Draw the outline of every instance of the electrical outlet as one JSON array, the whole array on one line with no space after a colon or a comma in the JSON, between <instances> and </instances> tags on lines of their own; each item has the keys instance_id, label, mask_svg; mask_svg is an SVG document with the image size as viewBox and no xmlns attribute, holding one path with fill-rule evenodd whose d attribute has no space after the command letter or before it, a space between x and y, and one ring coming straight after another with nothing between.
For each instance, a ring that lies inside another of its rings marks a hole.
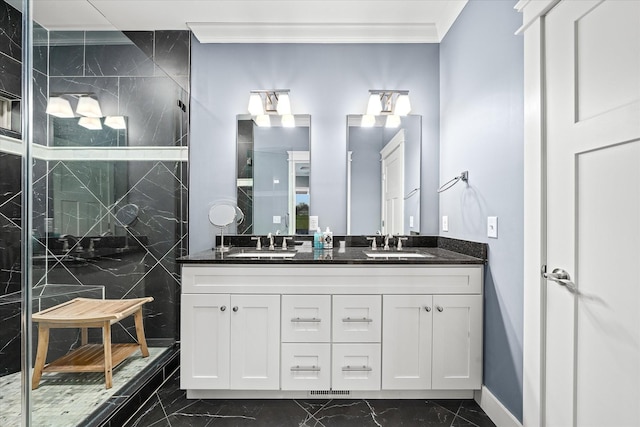
<instances>
[{"instance_id":1,"label":"electrical outlet","mask_svg":"<svg viewBox=\"0 0 640 427\"><path fill-rule=\"evenodd\" d=\"M442 216L442 230L443 232L447 232L449 231L448 220L448 216Z\"/></svg>"},{"instance_id":2,"label":"electrical outlet","mask_svg":"<svg viewBox=\"0 0 640 427\"><path fill-rule=\"evenodd\" d=\"M489 238L498 238L498 217L494 216L491 216L487 218L487 234Z\"/></svg>"},{"instance_id":3,"label":"electrical outlet","mask_svg":"<svg viewBox=\"0 0 640 427\"><path fill-rule=\"evenodd\" d=\"M273 223L276 224L280 224L281 222L281 216L273 216Z\"/></svg>"},{"instance_id":4,"label":"electrical outlet","mask_svg":"<svg viewBox=\"0 0 640 427\"><path fill-rule=\"evenodd\" d=\"M414 218L413 216L409 216L409 227L413 228L414 226Z\"/></svg>"}]
</instances>

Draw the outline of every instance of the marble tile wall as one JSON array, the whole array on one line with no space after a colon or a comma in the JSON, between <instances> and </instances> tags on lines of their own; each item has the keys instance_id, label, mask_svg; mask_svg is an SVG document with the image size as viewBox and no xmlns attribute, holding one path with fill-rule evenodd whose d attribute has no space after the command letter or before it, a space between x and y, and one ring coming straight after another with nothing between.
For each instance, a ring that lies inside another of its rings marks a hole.
<instances>
[{"instance_id":1,"label":"marble tile wall","mask_svg":"<svg viewBox=\"0 0 640 427\"><path fill-rule=\"evenodd\" d=\"M21 252L21 156L0 152L0 321L3 325L0 329L0 376L20 371L20 332L21 278L20 256ZM0 95L8 99L19 99L21 95L22 33L21 14L5 2L0 0ZM18 126L13 125L12 130L0 128L0 135L19 138ZM19 103L16 103L17 109L12 116L12 122L20 119Z\"/></svg>"},{"instance_id":2,"label":"marble tile wall","mask_svg":"<svg viewBox=\"0 0 640 427\"><path fill-rule=\"evenodd\" d=\"M145 330L150 345L169 345L177 339L180 286L179 268L174 260L187 252L187 163L182 161L123 161L103 162L95 160L88 162L34 160L33 166L34 276L34 312L78 296L116 298L131 298L144 295L154 296L155 301L145 306ZM55 92L93 92L99 99L104 115L126 115L128 127L126 138L118 137L116 145L143 147L188 146L188 109L178 107L177 100L189 106L190 34L186 31L127 32L126 37L116 32L49 32L36 25L34 53L34 142L45 145L67 145L53 138L55 132L66 132L44 113L48 94ZM0 376L20 370L20 237L21 159L17 156L0 152L0 323ZM21 16L0 0L0 90L20 90L20 30L15 24ZM60 201L60 184L72 201L98 206L99 217L85 211L65 218L83 225L86 232L69 240L71 246L65 256L53 218ZM48 360L52 359L79 345L77 331L53 331ZM114 213L128 202L139 206L138 218L128 229L122 226ZM113 330L113 342L131 342L135 336L133 322L125 322ZM97 166L102 162L111 173L107 198L96 189ZM109 145L103 141L80 136L89 145Z\"/></svg>"}]
</instances>

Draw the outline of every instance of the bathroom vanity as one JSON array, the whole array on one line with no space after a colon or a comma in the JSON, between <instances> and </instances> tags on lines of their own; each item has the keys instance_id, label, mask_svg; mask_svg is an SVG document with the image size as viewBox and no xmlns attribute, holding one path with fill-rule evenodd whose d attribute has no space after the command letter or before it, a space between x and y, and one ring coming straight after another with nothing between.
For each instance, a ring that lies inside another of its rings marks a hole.
<instances>
[{"instance_id":1,"label":"bathroom vanity","mask_svg":"<svg viewBox=\"0 0 640 427\"><path fill-rule=\"evenodd\" d=\"M436 246L372 251L365 247L350 247L326 251L238 248L223 254L209 251L182 258L181 345L181 388L186 389L188 398L469 398L482 384L482 316L483 271L487 251L483 244L474 243L476 257ZM445 243L459 242L446 239Z\"/></svg>"}]
</instances>

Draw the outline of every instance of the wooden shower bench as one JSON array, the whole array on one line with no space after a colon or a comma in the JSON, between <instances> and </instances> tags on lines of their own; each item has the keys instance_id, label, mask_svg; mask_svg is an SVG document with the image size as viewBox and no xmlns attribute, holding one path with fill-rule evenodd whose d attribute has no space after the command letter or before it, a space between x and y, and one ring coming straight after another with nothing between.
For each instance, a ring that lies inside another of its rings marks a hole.
<instances>
[{"instance_id":1,"label":"wooden shower bench","mask_svg":"<svg viewBox=\"0 0 640 427\"><path fill-rule=\"evenodd\" d=\"M143 304L153 301L153 296L145 298L114 300L78 298L39 312L32 316L32 321L39 323L37 352L32 380L32 389L36 389L39 385L41 377L43 372L104 372L107 389L112 387L112 369L140 348L143 358L149 355L143 328L142 309ZM49 331L53 328L81 328L81 346L62 357L50 363L45 366L49 340ZM136 332L138 343L128 344L111 344L111 325L119 322L130 315L134 315ZM88 344L88 328L102 328L102 344Z\"/></svg>"}]
</instances>

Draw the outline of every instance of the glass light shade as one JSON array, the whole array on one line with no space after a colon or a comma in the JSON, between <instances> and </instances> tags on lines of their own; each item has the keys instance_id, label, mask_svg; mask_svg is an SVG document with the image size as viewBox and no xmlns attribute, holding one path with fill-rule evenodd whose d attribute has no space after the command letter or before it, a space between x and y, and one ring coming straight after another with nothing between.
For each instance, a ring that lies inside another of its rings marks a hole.
<instances>
[{"instance_id":1,"label":"glass light shade","mask_svg":"<svg viewBox=\"0 0 640 427\"><path fill-rule=\"evenodd\" d=\"M404 116L408 115L411 110L411 106L409 96L405 94L398 95L395 105L394 114L400 116Z\"/></svg>"},{"instance_id":2,"label":"glass light shade","mask_svg":"<svg viewBox=\"0 0 640 427\"><path fill-rule=\"evenodd\" d=\"M372 116L379 115L382 110L381 100L380 95L376 94L371 94L369 98L366 115L370 115Z\"/></svg>"},{"instance_id":3,"label":"glass light shade","mask_svg":"<svg viewBox=\"0 0 640 427\"><path fill-rule=\"evenodd\" d=\"M397 128L401 125L401 120L400 116L393 114L392 115L388 115L386 118L385 125L386 128Z\"/></svg>"},{"instance_id":4,"label":"glass light shade","mask_svg":"<svg viewBox=\"0 0 640 427\"><path fill-rule=\"evenodd\" d=\"M107 116L104 121L105 125L114 129L126 129L126 122L123 116Z\"/></svg>"},{"instance_id":5,"label":"glass light shade","mask_svg":"<svg viewBox=\"0 0 640 427\"><path fill-rule=\"evenodd\" d=\"M97 118L102 117L102 112L98 100L88 96L81 96L78 101L76 109L76 113L83 116L88 117Z\"/></svg>"},{"instance_id":6,"label":"glass light shade","mask_svg":"<svg viewBox=\"0 0 640 427\"><path fill-rule=\"evenodd\" d=\"M249 100L248 110L251 115L256 116L264 115L264 110L262 98L259 93L251 93Z\"/></svg>"},{"instance_id":7,"label":"glass light shade","mask_svg":"<svg viewBox=\"0 0 640 427\"><path fill-rule=\"evenodd\" d=\"M46 113L53 116L63 118L72 118L75 116L70 104L68 100L64 98L60 97L50 97L47 104Z\"/></svg>"},{"instance_id":8,"label":"glass light shade","mask_svg":"<svg viewBox=\"0 0 640 427\"><path fill-rule=\"evenodd\" d=\"M373 127L375 124L375 116L373 115L367 114L362 116L361 125L361 127Z\"/></svg>"},{"instance_id":9,"label":"glass light shade","mask_svg":"<svg viewBox=\"0 0 640 427\"><path fill-rule=\"evenodd\" d=\"M261 115L257 115L255 119L255 122L258 127L271 127L270 117L268 115L262 114Z\"/></svg>"},{"instance_id":10,"label":"glass light shade","mask_svg":"<svg viewBox=\"0 0 640 427\"><path fill-rule=\"evenodd\" d=\"M295 127L295 119L293 115L289 114L286 114L282 115L281 120L282 127L292 128Z\"/></svg>"},{"instance_id":11,"label":"glass light shade","mask_svg":"<svg viewBox=\"0 0 640 427\"><path fill-rule=\"evenodd\" d=\"M291 108L289 95L286 93L281 93L278 97L278 102L276 110L279 115L291 115Z\"/></svg>"},{"instance_id":12,"label":"glass light shade","mask_svg":"<svg viewBox=\"0 0 640 427\"><path fill-rule=\"evenodd\" d=\"M88 117L81 117L78 122L79 125L88 129L93 130L101 130L102 128L101 122L100 118Z\"/></svg>"}]
</instances>

